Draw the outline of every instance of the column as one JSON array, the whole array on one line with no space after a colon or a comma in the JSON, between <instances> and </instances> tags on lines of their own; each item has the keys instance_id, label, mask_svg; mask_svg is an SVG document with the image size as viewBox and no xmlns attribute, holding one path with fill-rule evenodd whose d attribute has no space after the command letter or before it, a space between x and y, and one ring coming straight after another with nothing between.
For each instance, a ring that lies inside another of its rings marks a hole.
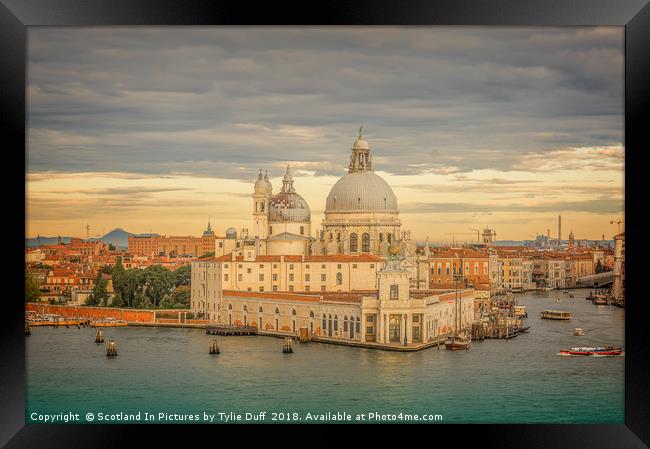
<instances>
[{"instance_id":1,"label":"column","mask_svg":"<svg viewBox=\"0 0 650 449\"><path fill-rule=\"evenodd\" d=\"M378 312L375 316L376 323L375 324L375 330L376 342L381 343L382 341L382 330L383 330L381 321L382 317L381 313Z\"/></svg>"},{"instance_id":2,"label":"column","mask_svg":"<svg viewBox=\"0 0 650 449\"><path fill-rule=\"evenodd\" d=\"M384 320L384 327L383 325L384 331L384 343L389 343L389 324L388 326L389 321L388 314L384 314L383 316Z\"/></svg>"},{"instance_id":3,"label":"column","mask_svg":"<svg viewBox=\"0 0 650 449\"><path fill-rule=\"evenodd\" d=\"M409 345L412 341L412 325L409 325L409 318L407 314L404 319L405 329L405 334L407 342Z\"/></svg>"}]
</instances>

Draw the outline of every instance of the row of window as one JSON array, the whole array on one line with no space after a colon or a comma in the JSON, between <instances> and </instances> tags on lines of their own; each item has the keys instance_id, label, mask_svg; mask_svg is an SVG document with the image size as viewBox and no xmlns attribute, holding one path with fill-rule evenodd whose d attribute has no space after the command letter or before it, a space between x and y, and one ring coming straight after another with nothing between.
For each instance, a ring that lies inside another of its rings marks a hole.
<instances>
[{"instance_id":1,"label":"row of window","mask_svg":"<svg viewBox=\"0 0 650 449\"><path fill-rule=\"evenodd\" d=\"M288 291L291 292L295 291L295 289L293 285L289 285L288 287ZM271 290L275 292L278 291L278 285L273 285ZM304 287L304 291L307 292L311 291L309 285L305 285ZM257 291L264 292L265 290L264 286L259 286ZM320 290L324 292L327 291L326 287L325 285L321 285ZM252 287L247 287L247 291L251 292L252 291Z\"/></svg>"},{"instance_id":2,"label":"row of window","mask_svg":"<svg viewBox=\"0 0 650 449\"><path fill-rule=\"evenodd\" d=\"M289 270L293 270L294 268L294 264L289 264ZM321 269L327 269L327 266L325 264L321 264ZM264 270L265 266L265 265L260 263L259 268ZM304 269L310 269L310 264L306 264ZM337 264L337 269L342 269L342 264ZM225 263L223 268L229 268L229 264ZM376 265L371 263L369 266L370 268L374 268L375 266ZM238 264L238 268L241 269L243 268L243 264ZM252 268L247 268L247 273L251 273ZM272 268L278 268L278 264L273 264ZM357 264L352 264L352 268L358 268Z\"/></svg>"},{"instance_id":3,"label":"row of window","mask_svg":"<svg viewBox=\"0 0 650 449\"><path fill-rule=\"evenodd\" d=\"M435 267L431 269L431 274L434 275L436 274L436 270L438 275L442 275L442 268L438 262L437 271ZM458 267L454 266L453 269L453 274L463 274L462 267ZM474 274L479 274L479 270L478 263L475 263L474 268ZM448 263L445 269L445 274L450 276L450 267ZM465 264L465 270L466 274L471 274L469 265ZM484 264L483 274L488 274L488 265Z\"/></svg>"},{"instance_id":4,"label":"row of window","mask_svg":"<svg viewBox=\"0 0 650 449\"><path fill-rule=\"evenodd\" d=\"M336 273L336 285L342 285L343 281L343 277L342 273ZM262 282L265 280L265 276L262 272L258 276L259 281ZM288 281L293 282L294 280L294 274L290 272ZM272 281L278 281L278 274L272 274ZM321 281L325 283L327 279L325 274L321 274ZM310 282L310 274L305 274L305 282ZM227 282L229 281L229 274L224 274L224 281ZM243 281L243 274L238 274L238 281L241 282Z\"/></svg>"}]
</instances>

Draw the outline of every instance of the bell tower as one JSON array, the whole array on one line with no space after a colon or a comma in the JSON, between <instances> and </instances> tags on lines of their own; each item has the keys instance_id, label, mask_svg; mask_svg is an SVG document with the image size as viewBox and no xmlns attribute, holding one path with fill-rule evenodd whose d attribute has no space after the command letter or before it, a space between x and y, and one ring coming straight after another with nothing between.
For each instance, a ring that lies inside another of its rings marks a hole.
<instances>
[{"instance_id":1,"label":"bell tower","mask_svg":"<svg viewBox=\"0 0 650 449\"><path fill-rule=\"evenodd\" d=\"M268 210L269 201L272 193L272 189L267 177L263 177L261 168L258 177L255 183L253 196L253 213L254 231L253 236L265 239L268 237L268 219L269 215Z\"/></svg>"}]
</instances>

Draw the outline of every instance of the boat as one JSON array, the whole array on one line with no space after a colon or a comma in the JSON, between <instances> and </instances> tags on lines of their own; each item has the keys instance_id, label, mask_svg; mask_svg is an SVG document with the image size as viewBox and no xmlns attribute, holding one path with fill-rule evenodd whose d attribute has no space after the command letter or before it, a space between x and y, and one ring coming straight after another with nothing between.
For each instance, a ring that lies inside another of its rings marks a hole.
<instances>
[{"instance_id":1,"label":"boat","mask_svg":"<svg viewBox=\"0 0 650 449\"><path fill-rule=\"evenodd\" d=\"M575 336L584 336L584 331L580 328L575 328L573 334Z\"/></svg>"},{"instance_id":2,"label":"boat","mask_svg":"<svg viewBox=\"0 0 650 449\"><path fill-rule=\"evenodd\" d=\"M596 356L611 356L620 355L622 351L621 347L607 346L602 347L575 347L567 349L560 350L559 355L573 355Z\"/></svg>"},{"instance_id":3,"label":"boat","mask_svg":"<svg viewBox=\"0 0 650 449\"><path fill-rule=\"evenodd\" d=\"M80 324L80 320L64 318L63 316L55 314L36 314L31 316L27 319L27 323L31 326L63 326L76 325Z\"/></svg>"},{"instance_id":4,"label":"boat","mask_svg":"<svg viewBox=\"0 0 650 449\"><path fill-rule=\"evenodd\" d=\"M570 320L572 316L571 317L571 312L566 311L554 310L544 310L539 314L542 319L565 320Z\"/></svg>"},{"instance_id":5,"label":"boat","mask_svg":"<svg viewBox=\"0 0 650 449\"><path fill-rule=\"evenodd\" d=\"M605 305L607 304L607 300L605 297L599 296L593 300L593 303L596 305Z\"/></svg>"},{"instance_id":6,"label":"boat","mask_svg":"<svg viewBox=\"0 0 650 449\"><path fill-rule=\"evenodd\" d=\"M569 292L569 296L568 294L569 298L574 298L574 294L570 293Z\"/></svg>"},{"instance_id":7,"label":"boat","mask_svg":"<svg viewBox=\"0 0 650 449\"><path fill-rule=\"evenodd\" d=\"M459 350L463 349L468 350L470 346L471 340L471 336L468 334L457 334L459 335L454 335L447 338L445 342L445 346L447 350Z\"/></svg>"},{"instance_id":8,"label":"boat","mask_svg":"<svg viewBox=\"0 0 650 449\"><path fill-rule=\"evenodd\" d=\"M99 320L91 322L91 326L94 327L119 327L126 326L128 325L126 321L124 320L117 319L110 317L108 317L101 320Z\"/></svg>"},{"instance_id":9,"label":"boat","mask_svg":"<svg viewBox=\"0 0 650 449\"><path fill-rule=\"evenodd\" d=\"M515 305L514 308L514 316L520 318L527 318L528 316L526 306L522 305Z\"/></svg>"},{"instance_id":10,"label":"boat","mask_svg":"<svg viewBox=\"0 0 650 449\"><path fill-rule=\"evenodd\" d=\"M564 292L563 290L563 294L569 294L569 291L565 290Z\"/></svg>"}]
</instances>

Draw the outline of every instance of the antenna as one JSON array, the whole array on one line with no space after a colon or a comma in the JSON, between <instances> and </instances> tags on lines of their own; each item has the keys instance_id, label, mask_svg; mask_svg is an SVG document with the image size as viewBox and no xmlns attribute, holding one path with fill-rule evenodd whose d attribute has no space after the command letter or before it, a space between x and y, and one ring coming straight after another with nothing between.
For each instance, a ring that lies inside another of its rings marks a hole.
<instances>
[{"instance_id":1,"label":"antenna","mask_svg":"<svg viewBox=\"0 0 650 449\"><path fill-rule=\"evenodd\" d=\"M480 243L480 233L479 229L469 228L471 230L476 232L477 234L477 244Z\"/></svg>"}]
</instances>

